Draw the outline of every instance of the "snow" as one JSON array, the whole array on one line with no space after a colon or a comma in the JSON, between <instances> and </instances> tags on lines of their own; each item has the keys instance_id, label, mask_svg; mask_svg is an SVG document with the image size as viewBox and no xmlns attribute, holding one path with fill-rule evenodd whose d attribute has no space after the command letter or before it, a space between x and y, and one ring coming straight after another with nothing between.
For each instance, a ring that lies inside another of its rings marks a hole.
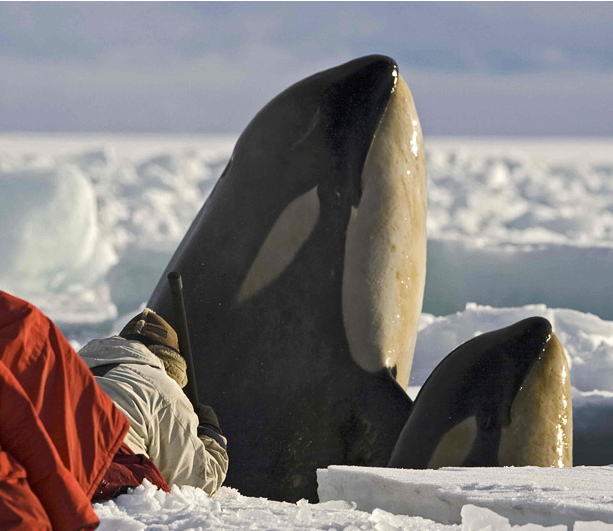
<instances>
[{"instance_id":1,"label":"snow","mask_svg":"<svg viewBox=\"0 0 613 531\"><path fill-rule=\"evenodd\" d=\"M378 508L397 514L417 516L447 524L462 522L462 508L468 504L488 509L509 520L511 526L528 524L573 526L576 521L602 521L613 525L613 467L580 467L568 468L506 467L495 470L484 468L444 468L437 470L409 470L338 466L318 471L318 492L320 501L335 500L350 500L356 502L358 510L369 511Z\"/></svg>"},{"instance_id":2,"label":"snow","mask_svg":"<svg viewBox=\"0 0 613 531\"><path fill-rule=\"evenodd\" d=\"M304 499L295 504L270 501L263 498L251 498L240 495L236 490L224 487L212 498L208 498L202 490L187 486L179 487L174 486L170 494L158 491L150 483L135 489L132 493L120 496L116 500L93 505L101 520L99 531L184 530L203 530L210 529L218 531L243 530L285 530L392 531L400 530L419 531L459 530L459 526L443 525L417 517L398 516L379 509L368 512L355 510L355 503L343 501L331 501L311 505Z\"/></svg>"},{"instance_id":3,"label":"snow","mask_svg":"<svg viewBox=\"0 0 613 531\"><path fill-rule=\"evenodd\" d=\"M245 497L233 489L224 487L211 499L202 490L187 486L173 488L169 494L157 490L149 482L114 500L93 506L101 520L100 531L183 530L280 530L371 531L516 531L613 531L613 511L609 506L613 497L609 487L613 469L609 467L589 469L500 469L494 482L488 469L443 469L439 471L407 471L352 467L330 467L319 491L329 490L337 498L315 504L301 500L295 504ZM358 502L338 499L351 494ZM429 514L439 521L422 517L415 514ZM411 516L403 514L408 508L415 510ZM580 500L574 496L579 489L581 493ZM563 478L551 478L557 474L564 474Z\"/></svg>"},{"instance_id":4,"label":"snow","mask_svg":"<svg viewBox=\"0 0 613 531\"><path fill-rule=\"evenodd\" d=\"M539 314L550 320L569 357L573 395L575 463L598 465L613 463L613 274L613 140L426 139L429 177L428 264L425 298L409 390L413 397L434 366L455 347L472 336ZM0 263L0 288L33 301L58 324L76 348L90 339L115 333L145 302L175 248L225 167L236 138L227 136L185 137L71 135L23 135L0 135L0 238L4 258ZM414 517L389 514L385 508L351 509L347 502L296 505L242 497L238 492L225 488L211 500L188 486L165 495L148 486L96 508L102 519L102 529L346 529L459 529L459 525L429 522ZM496 517L474 500L494 493L460 478L464 507L460 513L463 529L509 529L517 523L506 511L535 492L526 482L509 491L509 501L492 502ZM551 495L559 504L559 514L572 505L579 511L582 490L577 482L568 484L570 501L554 490ZM590 507L593 517L608 521L610 501L603 500ZM366 485L367 472L355 471L355 485ZM575 469L567 471L571 477L600 469ZM579 521L573 525L577 531L598 528ZM532 521L536 525L554 525L557 521Z\"/></svg>"},{"instance_id":5,"label":"snow","mask_svg":"<svg viewBox=\"0 0 613 531\"><path fill-rule=\"evenodd\" d=\"M613 281L607 273L613 258L613 146L610 140L519 141L506 139L496 142L449 140L428 143L429 202L428 207L428 268L424 307L426 312L442 316L462 309L467 301L496 306L521 306L533 303L594 313L603 318L613 319L613 306L608 295L613 288Z\"/></svg>"}]
</instances>

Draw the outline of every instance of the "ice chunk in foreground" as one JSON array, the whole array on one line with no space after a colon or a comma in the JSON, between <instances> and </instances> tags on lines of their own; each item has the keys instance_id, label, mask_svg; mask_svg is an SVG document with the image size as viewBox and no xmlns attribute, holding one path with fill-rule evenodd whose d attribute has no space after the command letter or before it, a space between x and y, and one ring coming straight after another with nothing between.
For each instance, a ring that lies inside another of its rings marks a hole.
<instances>
[{"instance_id":1,"label":"ice chunk in foreground","mask_svg":"<svg viewBox=\"0 0 613 531\"><path fill-rule=\"evenodd\" d=\"M610 524L598 521L591 522L577 522L574 527L572 531L613 531L613 524Z\"/></svg>"},{"instance_id":2,"label":"ice chunk in foreground","mask_svg":"<svg viewBox=\"0 0 613 531\"><path fill-rule=\"evenodd\" d=\"M535 524L549 526L562 524L571 528L578 521L599 521L613 524L613 466L601 467L579 467L558 469L529 467L479 468L444 468L437 470L417 470L338 466L332 466L317 472L319 498L322 502L341 499L356 502L358 510L369 511L379 508L392 513L418 516L445 524L460 523L462 506L469 504L492 510L509 521L511 525Z\"/></svg>"},{"instance_id":3,"label":"ice chunk in foreground","mask_svg":"<svg viewBox=\"0 0 613 531\"><path fill-rule=\"evenodd\" d=\"M468 504L463 507L461 511L462 523L462 531L567 531L566 525L548 526L546 527L535 524L528 524L521 526L511 526L508 519L488 509Z\"/></svg>"},{"instance_id":4,"label":"ice chunk in foreground","mask_svg":"<svg viewBox=\"0 0 613 531\"><path fill-rule=\"evenodd\" d=\"M288 531L294 530L325 531L335 530L350 531L459 531L459 525L445 525L415 517L391 514L380 509L373 510L372 514L355 510L354 505L342 501L314 504L302 500L295 504L241 496L236 490L224 487L211 499L202 490L188 486L178 487L173 485L171 493L158 492L146 479L144 484L129 493L107 502L94 504L94 508L101 521L99 531L139 531L147 529L163 529L167 531L207 530L242 531L247 529L265 531L279 530Z\"/></svg>"}]
</instances>

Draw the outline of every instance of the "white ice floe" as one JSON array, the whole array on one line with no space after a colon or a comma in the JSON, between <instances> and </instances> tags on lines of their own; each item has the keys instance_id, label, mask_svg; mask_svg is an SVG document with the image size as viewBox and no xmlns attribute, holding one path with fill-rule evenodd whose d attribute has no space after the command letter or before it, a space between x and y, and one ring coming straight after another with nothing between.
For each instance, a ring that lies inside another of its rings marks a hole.
<instances>
[{"instance_id":1,"label":"white ice floe","mask_svg":"<svg viewBox=\"0 0 613 531\"><path fill-rule=\"evenodd\" d=\"M110 324L117 314L132 310L144 302L175 248L215 183L230 154L235 139L223 137L191 138L124 137L120 139L87 135L80 137L25 135L13 137L0 136L0 232L2 239L3 260L0 264L0 288L32 301L61 325L75 331L80 323L87 323L93 333Z\"/></svg>"},{"instance_id":2,"label":"white ice floe","mask_svg":"<svg viewBox=\"0 0 613 531\"><path fill-rule=\"evenodd\" d=\"M95 193L90 181L74 167L47 169L30 169L6 173L0 175L0 201L2 245L2 259L0 263L0 285L8 285L15 291L29 295L33 299L39 298L39 294L49 292L60 293L75 287L96 286L98 282L117 261L117 256L111 244L101 235Z\"/></svg>"},{"instance_id":3,"label":"white ice floe","mask_svg":"<svg viewBox=\"0 0 613 531\"><path fill-rule=\"evenodd\" d=\"M571 308L613 320L613 305L608 294L613 290L613 278L609 273L613 258L613 141L591 141L495 140L481 141L426 139L428 166L428 265L424 311L443 316L463 309L466 301L495 306L522 306L536 302L559 308ZM30 257L45 249L40 241L35 248L25 239L4 247L16 266L1 275L0 288L26 294L42 303L56 321L75 321L45 299L54 299L68 284L80 286L71 297L90 323L95 317L87 300L88 290L96 300L108 293L107 304L121 314L145 302L174 249L213 187L231 154L234 137L151 137L0 135L0 197L9 197L11 182L22 181L24 191L33 173L60 176L71 174L80 185L63 189L63 215L53 215L54 194L27 192L20 199L32 206L19 212L19 226L39 223L51 229L69 226L55 239L55 261L71 256L70 249L78 248L74 263L67 264L59 277L56 268L32 269ZM14 201L5 198L0 217L0 234L9 234ZM93 244L103 256L88 261L92 268L79 268ZM78 205L92 205L91 194L95 194L95 206L86 210L91 219L78 221ZM98 322L113 320L113 311L98 314ZM112 268L113 255L119 260Z\"/></svg>"},{"instance_id":4,"label":"white ice floe","mask_svg":"<svg viewBox=\"0 0 613 531\"><path fill-rule=\"evenodd\" d=\"M359 510L370 511L377 507L396 514L418 516L446 524L462 522L466 516L462 508L468 504L488 509L507 519L513 525L537 524L546 526L559 525L572 529L576 521L600 521L613 525L613 467L582 467L568 468L506 467L497 469L477 468L444 468L437 470L408 470L360 467L333 466L318 472L318 493L321 501L344 500L355 502Z\"/></svg>"},{"instance_id":5,"label":"white ice floe","mask_svg":"<svg viewBox=\"0 0 613 531\"><path fill-rule=\"evenodd\" d=\"M461 310L468 301L495 306L521 306L534 303L543 303L550 307L571 308L613 320L613 307L609 294L613 289L613 280L607 272L613 261L613 143L609 140L516 140L482 141L436 139L428 143L428 267L424 305L424 311L438 315L444 315Z\"/></svg>"}]
</instances>

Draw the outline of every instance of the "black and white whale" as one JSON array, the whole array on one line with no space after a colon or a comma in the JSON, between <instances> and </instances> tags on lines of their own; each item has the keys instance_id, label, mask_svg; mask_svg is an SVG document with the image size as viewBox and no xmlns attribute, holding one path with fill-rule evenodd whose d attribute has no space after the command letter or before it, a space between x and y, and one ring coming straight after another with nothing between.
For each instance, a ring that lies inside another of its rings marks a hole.
<instances>
[{"instance_id":1,"label":"black and white whale","mask_svg":"<svg viewBox=\"0 0 613 531\"><path fill-rule=\"evenodd\" d=\"M546 318L532 317L502 329L480 335L458 347L437 366L421 388L409 419L402 431L388 466L399 468L438 468L444 466L532 466L555 467L572 466L572 415L569 372L565 353Z\"/></svg>"},{"instance_id":2,"label":"black and white whale","mask_svg":"<svg viewBox=\"0 0 613 531\"><path fill-rule=\"evenodd\" d=\"M229 441L230 467L226 483L244 494L291 501L306 498L316 500L316 469L335 464L385 466L413 407L406 391L423 295L426 259L426 177L422 133L411 95L392 58L370 55L311 76L282 92L260 111L240 136L228 165L174 255L148 304L172 323L172 307L165 273L178 270L187 286L186 299L200 398L215 407ZM420 400L420 407L427 411L427 400Z\"/></svg>"},{"instance_id":3,"label":"black and white whale","mask_svg":"<svg viewBox=\"0 0 613 531\"><path fill-rule=\"evenodd\" d=\"M186 297L200 396L214 406L230 442L231 464L226 483L246 494L289 500L316 497L316 468L335 463L385 465L410 411L411 401L389 373L393 372L404 387L408 379L425 278L426 208L425 164L421 132L411 95L392 59L371 55L319 73L292 86L263 107L240 137L226 169L167 267L180 272L188 289ZM166 317L173 317L164 274L148 305Z\"/></svg>"}]
</instances>

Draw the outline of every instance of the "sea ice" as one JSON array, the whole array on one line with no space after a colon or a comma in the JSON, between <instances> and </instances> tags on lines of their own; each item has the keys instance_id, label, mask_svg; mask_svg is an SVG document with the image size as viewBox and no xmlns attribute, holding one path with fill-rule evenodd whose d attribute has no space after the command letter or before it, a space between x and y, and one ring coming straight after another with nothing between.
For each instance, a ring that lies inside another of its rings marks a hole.
<instances>
[{"instance_id":1,"label":"sea ice","mask_svg":"<svg viewBox=\"0 0 613 531\"><path fill-rule=\"evenodd\" d=\"M3 258L0 262L0 284L10 283L17 288L33 292L49 290L61 291L73 285L92 284L104 275L117 260L113 248L100 237L95 193L89 180L75 168L59 168L55 170L24 170L3 174L0 179L0 229Z\"/></svg>"},{"instance_id":2,"label":"sea ice","mask_svg":"<svg viewBox=\"0 0 613 531\"><path fill-rule=\"evenodd\" d=\"M567 526L563 525L551 526L541 526L537 524L528 524L517 526L511 526L508 519L501 516L489 509L468 504L461 509L462 527L462 531L567 531Z\"/></svg>"},{"instance_id":3,"label":"sea ice","mask_svg":"<svg viewBox=\"0 0 613 531\"><path fill-rule=\"evenodd\" d=\"M485 514L487 523L507 521L512 525L538 524L544 526L560 525L572 527L577 521L599 521L613 524L613 493L610 488L613 477L613 467L581 467L567 468L507 467L494 469L482 468L444 468L436 470L416 470L363 467L331 466L317 471L319 500L323 501L344 499L356 503L358 510L369 511L379 508L395 514L418 516L444 524L465 523L464 506L473 505L493 511L498 515L469 510L465 519L479 521Z\"/></svg>"}]
</instances>

